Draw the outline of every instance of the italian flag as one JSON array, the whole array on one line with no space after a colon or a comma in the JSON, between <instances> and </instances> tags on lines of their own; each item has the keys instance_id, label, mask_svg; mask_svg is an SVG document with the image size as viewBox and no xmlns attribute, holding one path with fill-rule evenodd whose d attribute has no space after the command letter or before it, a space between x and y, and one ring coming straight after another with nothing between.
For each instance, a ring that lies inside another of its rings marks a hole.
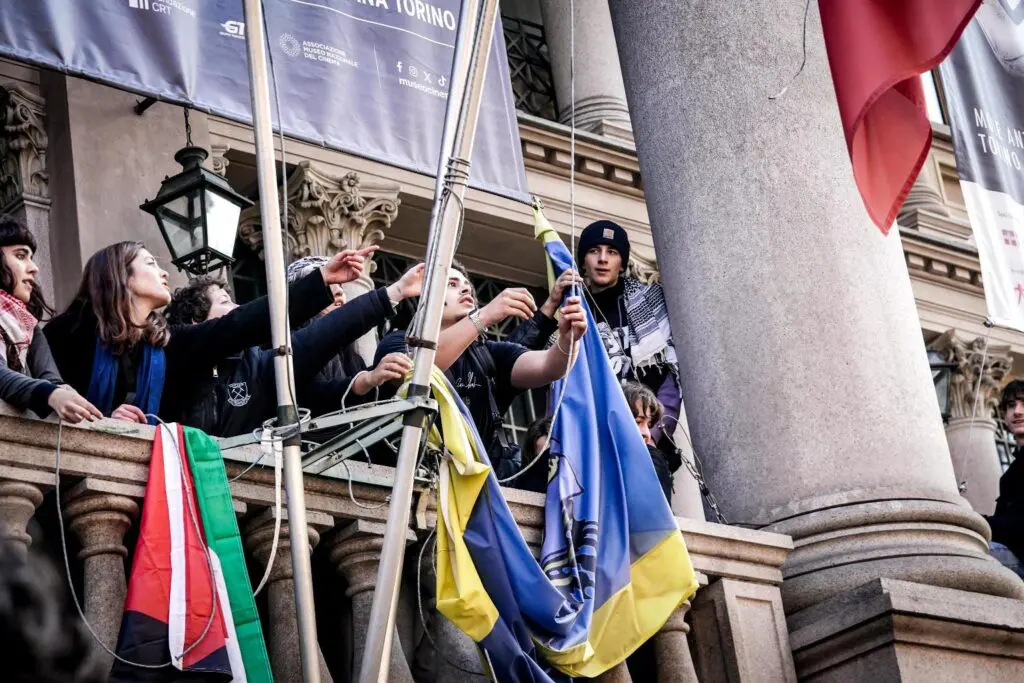
<instances>
[{"instance_id":1,"label":"italian flag","mask_svg":"<svg viewBox=\"0 0 1024 683\"><path fill-rule=\"evenodd\" d=\"M172 424L159 426L154 441L147 489L117 649L118 656L134 664L115 661L110 680L115 682L228 681L252 683L272 683L272 675L249 578L222 457L215 441L199 430Z\"/></svg>"}]
</instances>

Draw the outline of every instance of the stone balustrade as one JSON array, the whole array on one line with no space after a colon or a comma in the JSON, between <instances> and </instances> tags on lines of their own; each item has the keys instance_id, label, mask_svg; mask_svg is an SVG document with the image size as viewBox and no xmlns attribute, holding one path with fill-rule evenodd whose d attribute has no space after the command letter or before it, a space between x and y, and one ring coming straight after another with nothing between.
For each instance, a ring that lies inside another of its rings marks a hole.
<instances>
[{"instance_id":1,"label":"stone balustrade","mask_svg":"<svg viewBox=\"0 0 1024 683\"><path fill-rule=\"evenodd\" d=\"M101 639L113 646L119 627L124 600L131 528L137 523L147 477L153 428L106 419L88 426L69 426L28 418L0 403L0 536L28 546L36 535L53 544L60 539L35 527L51 516L44 509L54 506L55 469L59 437L61 500L74 571L80 573L84 611ZM790 537L686 519L678 519L702 587L690 603L685 603L653 640L660 681L796 681L780 593L781 567L793 546ZM306 476L309 534L314 550L314 572L324 680L352 680L358 670L375 580L393 469L351 462L350 479L311 475ZM427 486L417 486L404 580L392 653L391 680L406 683L419 680L468 681L466 670L481 670L471 641L432 610L433 577L428 548L420 567L418 553L436 520L436 498ZM284 683L299 679L298 651L287 525L286 517L266 594L259 597L275 679ZM264 570L273 533L273 470L256 466L230 485L255 585ZM506 489L506 497L527 542L539 551L543 521L543 498L538 494ZM240 475L257 454L253 448L237 448L224 454L229 478ZM426 625L419 623L415 572L419 571ZM628 669L621 665L601 680L630 681Z\"/></svg>"}]
</instances>

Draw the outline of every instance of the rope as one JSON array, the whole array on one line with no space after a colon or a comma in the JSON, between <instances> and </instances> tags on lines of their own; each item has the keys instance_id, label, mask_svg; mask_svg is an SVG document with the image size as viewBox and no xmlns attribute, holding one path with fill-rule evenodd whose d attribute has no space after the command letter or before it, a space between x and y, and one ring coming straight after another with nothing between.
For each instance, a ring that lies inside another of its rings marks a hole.
<instances>
[{"instance_id":1,"label":"rope","mask_svg":"<svg viewBox=\"0 0 1024 683\"><path fill-rule=\"evenodd\" d=\"M807 31L810 0L806 0L803 19L802 55L802 61L797 71L791 79L789 83L785 86L775 95L769 96L769 100L774 101L783 97L803 71L805 67L807 59Z\"/></svg>"},{"instance_id":2,"label":"rope","mask_svg":"<svg viewBox=\"0 0 1024 683\"><path fill-rule=\"evenodd\" d=\"M86 617L74 585L70 567L61 498L61 489L60 468L61 464L63 420L58 417L58 427L55 454L55 492L59 529L65 573L76 610L95 642L109 655L117 661L129 666L144 669L163 669L173 665L173 659L161 664L145 664L131 661L120 656L104 643ZM217 610L217 596L214 590L214 603L204 629L195 642L184 649L182 653L182 659L202 643L212 627ZM197 518L197 514L192 504L192 491L187 481L183 477L183 482L188 503L186 507L191 521L198 538L203 538L203 533L200 529ZM208 545L203 544L211 586L215 587L216 583L211 554ZM179 449L177 453L183 471L187 470ZM159 429L167 429L166 424L161 420Z\"/></svg>"}]
</instances>

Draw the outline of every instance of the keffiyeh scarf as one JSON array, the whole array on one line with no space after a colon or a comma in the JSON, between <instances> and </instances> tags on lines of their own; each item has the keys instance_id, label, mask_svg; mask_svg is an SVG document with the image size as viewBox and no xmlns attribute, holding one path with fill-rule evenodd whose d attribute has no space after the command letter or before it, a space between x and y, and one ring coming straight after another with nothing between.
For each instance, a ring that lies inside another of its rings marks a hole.
<instances>
[{"instance_id":1,"label":"keffiyeh scarf","mask_svg":"<svg viewBox=\"0 0 1024 683\"><path fill-rule=\"evenodd\" d=\"M645 284L632 277L626 277L623 281L623 300L629 333L629 351L633 366L639 368L651 365L669 365L674 375L678 375L678 362L673 343L667 308L662 287L659 283Z\"/></svg>"},{"instance_id":2,"label":"keffiyeh scarf","mask_svg":"<svg viewBox=\"0 0 1024 683\"><path fill-rule=\"evenodd\" d=\"M28 352L38 321L28 310L23 302L5 291L0 290L0 348L9 368L22 373L26 373Z\"/></svg>"}]
</instances>

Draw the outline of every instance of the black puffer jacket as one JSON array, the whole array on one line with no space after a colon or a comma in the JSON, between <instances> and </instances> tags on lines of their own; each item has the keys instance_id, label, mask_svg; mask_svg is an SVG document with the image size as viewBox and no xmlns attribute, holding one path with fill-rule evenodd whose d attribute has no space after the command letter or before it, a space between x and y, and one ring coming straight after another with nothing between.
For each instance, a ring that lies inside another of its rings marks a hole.
<instances>
[{"instance_id":1,"label":"black puffer jacket","mask_svg":"<svg viewBox=\"0 0 1024 683\"><path fill-rule=\"evenodd\" d=\"M1007 546L1020 560L1024 562L1024 448L1018 447L1014 454L1014 460L1000 479L1000 493L994 514L986 518L992 530L992 540Z\"/></svg>"}]
</instances>

